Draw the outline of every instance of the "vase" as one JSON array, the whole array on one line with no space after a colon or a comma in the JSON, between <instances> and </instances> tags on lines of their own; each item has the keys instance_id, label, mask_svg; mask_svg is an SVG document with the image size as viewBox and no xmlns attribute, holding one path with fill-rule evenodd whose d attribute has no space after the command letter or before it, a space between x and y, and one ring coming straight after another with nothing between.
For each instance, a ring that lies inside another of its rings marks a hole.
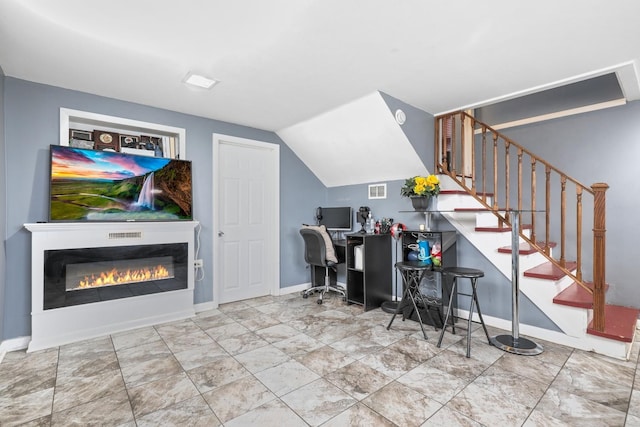
<instances>
[{"instance_id":1,"label":"vase","mask_svg":"<svg viewBox=\"0 0 640 427\"><path fill-rule=\"evenodd\" d=\"M427 210L429 203L429 197L425 196L412 196L411 199L412 205L414 209L418 211L422 211Z\"/></svg>"},{"instance_id":2,"label":"vase","mask_svg":"<svg viewBox=\"0 0 640 427\"><path fill-rule=\"evenodd\" d=\"M437 196L412 196L411 200L414 210L419 211L437 211Z\"/></svg>"}]
</instances>

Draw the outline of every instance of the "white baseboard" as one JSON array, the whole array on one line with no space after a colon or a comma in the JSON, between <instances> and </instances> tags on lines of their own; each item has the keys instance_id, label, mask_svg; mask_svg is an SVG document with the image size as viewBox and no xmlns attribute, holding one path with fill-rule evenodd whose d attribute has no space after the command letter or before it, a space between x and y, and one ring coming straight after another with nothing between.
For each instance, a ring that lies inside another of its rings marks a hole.
<instances>
[{"instance_id":1,"label":"white baseboard","mask_svg":"<svg viewBox=\"0 0 640 427\"><path fill-rule=\"evenodd\" d=\"M311 282L301 284L287 287L279 289L279 294L277 295L286 295L298 292L299 293L311 287ZM336 282L337 285L340 286L344 287L346 290L346 284L341 282Z\"/></svg>"},{"instance_id":2,"label":"white baseboard","mask_svg":"<svg viewBox=\"0 0 640 427\"><path fill-rule=\"evenodd\" d=\"M213 301L209 301L209 302L194 304L194 309L196 313L198 313L211 310L218 308L219 304L218 303Z\"/></svg>"},{"instance_id":3,"label":"white baseboard","mask_svg":"<svg viewBox=\"0 0 640 427\"><path fill-rule=\"evenodd\" d=\"M5 340L0 343L0 349L1 357L4 357L5 353L18 350L22 350L27 348L31 338L30 336L21 337Z\"/></svg>"},{"instance_id":4,"label":"white baseboard","mask_svg":"<svg viewBox=\"0 0 640 427\"><path fill-rule=\"evenodd\" d=\"M278 296L292 294L292 293L301 292L311 287L311 282L301 284L278 289L280 290L279 291Z\"/></svg>"}]
</instances>

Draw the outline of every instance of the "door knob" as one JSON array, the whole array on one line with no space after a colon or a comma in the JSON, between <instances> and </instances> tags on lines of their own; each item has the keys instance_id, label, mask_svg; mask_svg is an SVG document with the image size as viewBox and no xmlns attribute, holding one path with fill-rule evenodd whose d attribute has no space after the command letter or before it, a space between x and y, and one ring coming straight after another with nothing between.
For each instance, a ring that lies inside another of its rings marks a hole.
<instances>
[{"instance_id":1,"label":"door knob","mask_svg":"<svg viewBox=\"0 0 640 427\"><path fill-rule=\"evenodd\" d=\"M219 238L220 237L224 236L224 232L223 231L219 231L218 234Z\"/></svg>"}]
</instances>

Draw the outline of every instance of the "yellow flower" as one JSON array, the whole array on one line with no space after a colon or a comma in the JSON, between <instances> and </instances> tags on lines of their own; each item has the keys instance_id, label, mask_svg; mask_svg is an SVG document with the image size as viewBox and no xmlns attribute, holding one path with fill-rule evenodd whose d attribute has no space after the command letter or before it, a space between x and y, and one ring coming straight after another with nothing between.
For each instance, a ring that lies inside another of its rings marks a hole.
<instances>
[{"instance_id":1,"label":"yellow flower","mask_svg":"<svg viewBox=\"0 0 640 427\"><path fill-rule=\"evenodd\" d=\"M440 185L439 178L435 175L431 175L427 176L416 176L406 179L404 185L401 189L401 195L406 197L421 196L431 196L438 195L440 191Z\"/></svg>"},{"instance_id":2,"label":"yellow flower","mask_svg":"<svg viewBox=\"0 0 640 427\"><path fill-rule=\"evenodd\" d=\"M428 182L428 178L422 177L423 176L418 176L414 178L414 180L416 184L416 186L420 186L423 187Z\"/></svg>"}]
</instances>

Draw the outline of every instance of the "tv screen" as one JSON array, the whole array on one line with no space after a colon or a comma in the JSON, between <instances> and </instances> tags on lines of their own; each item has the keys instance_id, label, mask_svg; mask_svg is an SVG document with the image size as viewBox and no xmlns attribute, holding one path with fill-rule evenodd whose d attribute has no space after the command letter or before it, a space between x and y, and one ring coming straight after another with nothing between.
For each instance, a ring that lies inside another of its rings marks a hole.
<instances>
[{"instance_id":1,"label":"tv screen","mask_svg":"<svg viewBox=\"0 0 640 427\"><path fill-rule=\"evenodd\" d=\"M192 219L192 170L190 161L157 157L149 157L110 151L102 151L57 145L50 145L50 194L49 221L167 221Z\"/></svg>"},{"instance_id":2,"label":"tv screen","mask_svg":"<svg viewBox=\"0 0 640 427\"><path fill-rule=\"evenodd\" d=\"M319 225L324 225L328 230L339 231L349 231L352 229L353 217L351 207L318 207L316 213L317 220Z\"/></svg>"}]
</instances>

